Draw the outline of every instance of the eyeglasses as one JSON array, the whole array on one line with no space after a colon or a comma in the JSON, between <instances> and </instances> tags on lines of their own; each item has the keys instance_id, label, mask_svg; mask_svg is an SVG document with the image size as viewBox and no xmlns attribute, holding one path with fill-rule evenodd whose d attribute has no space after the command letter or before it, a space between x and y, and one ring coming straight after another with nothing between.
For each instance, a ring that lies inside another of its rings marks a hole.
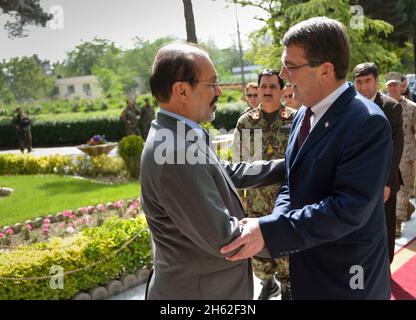
<instances>
[{"instance_id":1,"label":"eyeglasses","mask_svg":"<svg viewBox=\"0 0 416 320\"><path fill-rule=\"evenodd\" d=\"M282 61L282 68L285 68L289 73L293 73L294 71L307 66L314 67L316 67L324 63L322 62L309 62L305 64L301 65L289 66L285 64L286 63Z\"/></svg>"},{"instance_id":2,"label":"eyeglasses","mask_svg":"<svg viewBox=\"0 0 416 320\"><path fill-rule=\"evenodd\" d=\"M258 96L258 94L247 94L246 96L249 98L257 98Z\"/></svg>"},{"instance_id":3,"label":"eyeglasses","mask_svg":"<svg viewBox=\"0 0 416 320\"><path fill-rule=\"evenodd\" d=\"M194 80L189 82L193 82L194 84L203 83L201 84L206 84L211 87L211 88L215 90L216 89L220 87L220 85L217 79L215 82L200 81L198 80Z\"/></svg>"}]
</instances>

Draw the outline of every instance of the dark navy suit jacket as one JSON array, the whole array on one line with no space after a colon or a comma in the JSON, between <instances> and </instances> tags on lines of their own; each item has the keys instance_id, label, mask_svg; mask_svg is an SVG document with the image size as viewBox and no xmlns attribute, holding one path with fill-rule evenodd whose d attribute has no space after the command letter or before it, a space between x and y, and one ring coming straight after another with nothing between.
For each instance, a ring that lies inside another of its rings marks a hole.
<instances>
[{"instance_id":1,"label":"dark navy suit jacket","mask_svg":"<svg viewBox=\"0 0 416 320\"><path fill-rule=\"evenodd\" d=\"M290 271L293 299L390 299L390 283L385 215L383 203L383 191L387 181L392 163L392 149L391 128L385 116L378 106L369 100L357 94L351 83L348 89L337 99L315 126L299 151L297 149L297 136L306 107L300 109L294 120L285 156L286 166L286 174L285 181L277 198L274 210L270 215L260 218L260 227L268 250L273 258L290 254Z\"/></svg>"}]
</instances>

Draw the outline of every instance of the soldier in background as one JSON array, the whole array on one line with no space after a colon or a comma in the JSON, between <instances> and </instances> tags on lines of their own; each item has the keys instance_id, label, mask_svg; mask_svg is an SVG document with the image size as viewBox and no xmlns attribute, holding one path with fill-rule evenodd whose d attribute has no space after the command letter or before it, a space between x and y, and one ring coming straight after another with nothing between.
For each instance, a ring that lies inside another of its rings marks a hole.
<instances>
[{"instance_id":1,"label":"soldier in background","mask_svg":"<svg viewBox=\"0 0 416 320\"><path fill-rule=\"evenodd\" d=\"M242 115L239 119L234 133L233 150L233 155L239 155L241 159L233 159L251 162L257 160L267 160L283 158L287 146L289 133L294 115L294 112L284 108L280 103L281 95L281 90L284 84L282 79L279 76L279 71L275 70L265 69L259 73L258 77L260 106ZM277 259L270 259L255 257L251 258L255 275L262 280L262 290L258 299L261 300L267 300L272 297L276 296L280 293L280 289L276 279L280 281L282 288L282 299L290 299L289 266L289 260L287 256ZM257 217L270 214L273 210L280 186L278 185L268 187L250 190L246 190L246 195L247 207L246 212L248 217ZM262 129L262 147L261 154L253 154L255 129ZM242 139L245 130L249 130L250 138L249 143Z\"/></svg>"},{"instance_id":2,"label":"soldier in background","mask_svg":"<svg viewBox=\"0 0 416 320\"><path fill-rule=\"evenodd\" d=\"M24 114L21 108L16 108L16 114L12 120L12 125L15 129L17 134L19 147L19 148L23 154L26 147L28 153L32 152L32 138L31 131L32 121L28 116Z\"/></svg>"},{"instance_id":3,"label":"soldier in background","mask_svg":"<svg viewBox=\"0 0 416 320\"><path fill-rule=\"evenodd\" d=\"M397 72L390 72L385 76L388 95L400 103L402 107L404 139L404 147L402 157L400 163L400 171L405 185L400 190L397 196L396 219L396 237L401 237L401 226L403 221L408 221L415 208L410 202L410 198L414 184L415 177L414 172L414 168L416 141L415 139L416 129L416 104L402 95L405 84L403 83L401 74Z\"/></svg>"},{"instance_id":4,"label":"soldier in background","mask_svg":"<svg viewBox=\"0 0 416 320\"><path fill-rule=\"evenodd\" d=\"M285 105L285 107L289 108L293 110L298 110L302 105L294 96L294 89L291 83L286 83L284 88L283 91L283 95L282 99Z\"/></svg>"},{"instance_id":5,"label":"soldier in background","mask_svg":"<svg viewBox=\"0 0 416 320\"><path fill-rule=\"evenodd\" d=\"M127 99L127 106L122 112L120 116L120 120L124 122L126 126L126 129L127 135L141 135L140 130L138 126L138 118L140 114L139 110L135 107L135 102L133 99L129 99L128 101Z\"/></svg>"},{"instance_id":6,"label":"soldier in background","mask_svg":"<svg viewBox=\"0 0 416 320\"><path fill-rule=\"evenodd\" d=\"M246 85L245 92L246 101L248 106L240 115L240 116L254 109L258 106L260 102L258 96L258 84L254 82L251 82Z\"/></svg>"},{"instance_id":7,"label":"soldier in background","mask_svg":"<svg viewBox=\"0 0 416 320\"><path fill-rule=\"evenodd\" d=\"M145 98L145 105L141 108L140 113L141 127L141 131L143 135L143 139L146 140L148 133L149 132L152 120L155 118L155 113L154 109L150 104L149 98Z\"/></svg>"},{"instance_id":8,"label":"soldier in background","mask_svg":"<svg viewBox=\"0 0 416 320\"><path fill-rule=\"evenodd\" d=\"M406 76L402 75L401 76L401 95L405 97L407 99L412 100L412 99L408 83Z\"/></svg>"}]
</instances>

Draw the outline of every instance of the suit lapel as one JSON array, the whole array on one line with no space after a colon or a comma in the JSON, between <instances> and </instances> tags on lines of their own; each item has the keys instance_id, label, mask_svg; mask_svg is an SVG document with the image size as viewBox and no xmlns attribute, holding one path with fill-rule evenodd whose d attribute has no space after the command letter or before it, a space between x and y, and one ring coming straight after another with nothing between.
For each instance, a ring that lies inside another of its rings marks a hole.
<instances>
[{"instance_id":1,"label":"suit lapel","mask_svg":"<svg viewBox=\"0 0 416 320\"><path fill-rule=\"evenodd\" d=\"M206 152L203 148L200 147L200 144L198 144L198 148L206 157L206 159L210 162L208 163L213 163L213 161L218 165L222 174L226 180L229 186L232 190L236 196L242 208L243 208L238 192L233 183L231 179L226 171L223 166L215 152L212 148L209 143L209 141L206 141L207 145L208 155Z\"/></svg>"},{"instance_id":2,"label":"suit lapel","mask_svg":"<svg viewBox=\"0 0 416 320\"><path fill-rule=\"evenodd\" d=\"M307 108L303 108L302 111L298 112L295 119L294 118L292 133L289 138L287 151L286 158L287 158L289 162L289 166L287 167L291 168L294 162L295 158L297 154L297 139L299 132L301 124L301 121Z\"/></svg>"},{"instance_id":3,"label":"suit lapel","mask_svg":"<svg viewBox=\"0 0 416 320\"><path fill-rule=\"evenodd\" d=\"M219 160L214 150L209 146L209 141L205 141L207 149L201 148L201 144L197 143L198 149L205 157L209 164L214 163L218 165L222 174L226 180L229 186L232 190L236 196L242 208L243 208L239 195L232 181L228 174L225 170L222 164ZM177 131L177 124L178 120L168 115L158 113L157 117L158 121L162 126L167 127L175 133L178 138L180 134ZM181 135L185 142L186 140L186 136L189 131L194 130L185 123L185 136ZM188 141L192 143L196 143L197 142Z\"/></svg>"}]
</instances>

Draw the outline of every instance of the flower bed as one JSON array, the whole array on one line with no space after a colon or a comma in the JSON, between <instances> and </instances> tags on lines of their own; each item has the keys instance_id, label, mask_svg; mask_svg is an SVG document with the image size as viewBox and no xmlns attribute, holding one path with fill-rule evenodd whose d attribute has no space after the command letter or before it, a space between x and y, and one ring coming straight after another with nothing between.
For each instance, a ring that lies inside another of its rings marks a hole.
<instances>
[{"instance_id":1,"label":"flower bed","mask_svg":"<svg viewBox=\"0 0 416 320\"><path fill-rule=\"evenodd\" d=\"M100 227L85 228L77 234L62 238L55 237L46 242L18 246L11 250L0 250L0 299L71 299L80 291L86 291L97 286L104 285L124 274L133 273L137 270L151 265L150 242L150 234L143 214L134 217L111 217ZM57 274L57 270L62 273Z\"/></svg>"},{"instance_id":2,"label":"flower bed","mask_svg":"<svg viewBox=\"0 0 416 320\"><path fill-rule=\"evenodd\" d=\"M34 243L45 241L53 237L59 237L63 238L70 236L87 228L101 226L106 219L115 215L126 218L131 217L135 217L139 211L139 199L135 201L130 200L128 201L120 200L114 203L103 204L99 204L95 207L92 206L80 208L74 212L70 210L59 213L53 216L52 215L42 218L38 218L34 220L27 220L24 224L18 223L13 226L6 226L0 233L0 249L6 249L11 250L20 245L27 245Z\"/></svg>"}]
</instances>

